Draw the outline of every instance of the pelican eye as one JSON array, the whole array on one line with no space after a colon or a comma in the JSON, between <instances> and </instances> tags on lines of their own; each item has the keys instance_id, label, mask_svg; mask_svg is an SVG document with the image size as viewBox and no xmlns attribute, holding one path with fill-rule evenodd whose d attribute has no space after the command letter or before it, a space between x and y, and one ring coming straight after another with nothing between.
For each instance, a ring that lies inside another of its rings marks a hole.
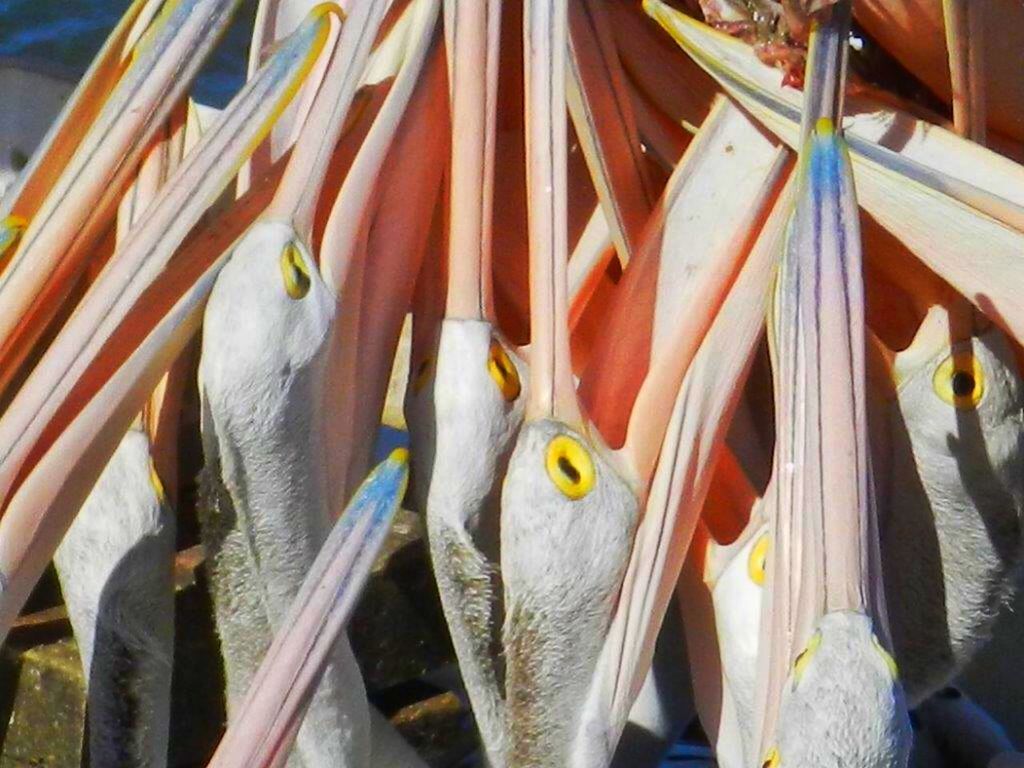
<instances>
[{"instance_id":1,"label":"pelican eye","mask_svg":"<svg viewBox=\"0 0 1024 768\"><path fill-rule=\"evenodd\" d=\"M761 586L764 584L766 576L767 557L770 546L770 535L766 532L760 536L752 549L748 559L748 573L749 577L756 585Z\"/></svg>"},{"instance_id":2,"label":"pelican eye","mask_svg":"<svg viewBox=\"0 0 1024 768\"><path fill-rule=\"evenodd\" d=\"M434 366L434 357L428 356L422 360L417 368L412 383L413 392L417 394L426 386L433 374Z\"/></svg>"},{"instance_id":3,"label":"pelican eye","mask_svg":"<svg viewBox=\"0 0 1024 768\"><path fill-rule=\"evenodd\" d=\"M560 435L553 438L548 445L546 459L546 469L549 477L556 487L567 497L572 500L578 500L584 497L592 490L595 479L595 468L589 452L581 443L569 436Z\"/></svg>"},{"instance_id":4,"label":"pelican eye","mask_svg":"<svg viewBox=\"0 0 1024 768\"><path fill-rule=\"evenodd\" d=\"M311 284L310 274L301 252L295 243L289 243L282 252L280 260L280 266L286 292L291 299L298 300L306 296L309 291Z\"/></svg>"},{"instance_id":5,"label":"pelican eye","mask_svg":"<svg viewBox=\"0 0 1024 768\"><path fill-rule=\"evenodd\" d=\"M872 642L878 652L884 660L892 678L895 681L899 679L898 665L893 657L881 644L876 635L872 634Z\"/></svg>"},{"instance_id":6,"label":"pelican eye","mask_svg":"<svg viewBox=\"0 0 1024 768\"><path fill-rule=\"evenodd\" d=\"M780 756L777 748L772 747L766 754L760 768L777 768L780 764Z\"/></svg>"},{"instance_id":7,"label":"pelican eye","mask_svg":"<svg viewBox=\"0 0 1024 768\"><path fill-rule=\"evenodd\" d=\"M820 629L813 634L804 650L799 653L794 662L793 669L793 683L794 687L799 684L808 666L821 645L822 637Z\"/></svg>"},{"instance_id":8,"label":"pelican eye","mask_svg":"<svg viewBox=\"0 0 1024 768\"><path fill-rule=\"evenodd\" d=\"M505 400L510 402L515 400L521 392L521 386L518 371L501 344L496 340L491 340L488 358L488 372L497 385Z\"/></svg>"},{"instance_id":9,"label":"pelican eye","mask_svg":"<svg viewBox=\"0 0 1024 768\"><path fill-rule=\"evenodd\" d=\"M944 402L963 410L972 409L978 405L984 395L985 385L984 371L976 358L969 354L954 354L946 358L937 368L933 378L933 387L936 393Z\"/></svg>"}]
</instances>

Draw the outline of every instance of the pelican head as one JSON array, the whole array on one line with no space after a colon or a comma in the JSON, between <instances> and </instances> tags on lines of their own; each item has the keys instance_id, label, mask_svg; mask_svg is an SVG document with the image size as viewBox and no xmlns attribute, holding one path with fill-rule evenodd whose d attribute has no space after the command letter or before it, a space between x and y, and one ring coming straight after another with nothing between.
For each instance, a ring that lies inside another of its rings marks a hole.
<instances>
[{"instance_id":1,"label":"pelican head","mask_svg":"<svg viewBox=\"0 0 1024 768\"><path fill-rule=\"evenodd\" d=\"M624 574L638 520L638 502L634 491L615 470L599 445L558 420L542 419L525 424L510 460L502 495L502 570L506 592L505 648L506 652L510 764L517 766L565 766L581 703L589 687Z\"/></svg>"},{"instance_id":2,"label":"pelican head","mask_svg":"<svg viewBox=\"0 0 1024 768\"><path fill-rule=\"evenodd\" d=\"M763 765L769 768L837 768L854 765L881 768L901 768L906 765L906 749L911 737L905 702L898 680L896 664L877 639L869 617L857 611L835 611L823 615L805 648L797 656L782 696L777 743L764 758ZM858 725L871 723L864 729Z\"/></svg>"},{"instance_id":3,"label":"pelican head","mask_svg":"<svg viewBox=\"0 0 1024 768\"><path fill-rule=\"evenodd\" d=\"M323 364L323 352L333 318L335 302L322 280L314 259L289 224L271 221L254 225L238 243L213 288L207 310L203 336L202 377L205 393L215 400L214 409L233 416L240 428L251 426L254 412L274 410L290 389L313 386L323 378L310 375L309 369ZM303 408L308 411L308 399L317 397L313 391L305 393ZM271 378L262 374L270 369L277 373ZM278 466L275 471L287 471L287 467ZM292 424L298 430L304 425Z\"/></svg>"},{"instance_id":4,"label":"pelican head","mask_svg":"<svg viewBox=\"0 0 1024 768\"><path fill-rule=\"evenodd\" d=\"M953 314L942 306L933 306L909 347L895 356L894 373L898 396L890 411L893 436L888 512L882 519L882 552L895 647L912 703L920 701L948 682L989 637L994 620L1012 593L1022 556L1021 517L1024 506L1024 389L1009 340L994 324L977 330L969 308L965 330L951 328Z\"/></svg>"},{"instance_id":5,"label":"pelican head","mask_svg":"<svg viewBox=\"0 0 1024 768\"><path fill-rule=\"evenodd\" d=\"M489 320L448 318L442 321L435 353L424 356L413 369L405 404L412 440L425 449L412 457L414 470L413 493L420 509L436 509L443 524L480 534L482 509L488 501L496 503L497 485L522 419L526 393L526 366L523 360L506 346ZM472 450L474 461L466 462L466 449Z\"/></svg>"},{"instance_id":6,"label":"pelican head","mask_svg":"<svg viewBox=\"0 0 1024 768\"><path fill-rule=\"evenodd\" d=\"M204 408L203 435L209 475L222 485L229 502L204 520L204 536L212 565L218 627L223 643L231 709L234 713L256 670L253 648L265 649L272 631L280 627L308 570L329 531L334 512L335 475L331 475L331 444L321 418L332 379L328 376L337 303L305 245L290 224L272 220L256 223L237 245L213 289L206 311L200 372ZM298 732L297 748L306 765L362 764L371 754L369 715L357 667L346 639L338 641L321 685L316 688L305 724Z\"/></svg>"}]
</instances>

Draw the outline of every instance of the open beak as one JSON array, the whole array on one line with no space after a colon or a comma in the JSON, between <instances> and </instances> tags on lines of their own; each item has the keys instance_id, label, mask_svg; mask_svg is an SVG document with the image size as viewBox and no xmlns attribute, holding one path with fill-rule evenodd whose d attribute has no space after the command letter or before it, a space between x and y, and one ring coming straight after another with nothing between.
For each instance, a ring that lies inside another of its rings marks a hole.
<instances>
[{"instance_id":1,"label":"open beak","mask_svg":"<svg viewBox=\"0 0 1024 768\"><path fill-rule=\"evenodd\" d=\"M137 2L111 35L95 63L9 198L7 216L16 216L28 224L0 279L0 389L6 386L67 297L99 239L112 221L118 204L146 150L232 18L239 0L185 0L168 5L141 31L140 27L152 3L141 9Z\"/></svg>"},{"instance_id":2,"label":"open beak","mask_svg":"<svg viewBox=\"0 0 1024 768\"><path fill-rule=\"evenodd\" d=\"M90 288L0 420L0 570L5 588L0 596L0 636L4 636L57 545L121 437L144 404L163 373L198 327L205 299L228 246L255 214L254 203L266 202L266 191L256 187L225 216L192 234L188 247L178 250L209 205L223 191L253 147L259 142L317 59L329 30L331 9L321 7L278 50L259 75L244 88L163 187L154 202Z\"/></svg>"},{"instance_id":3,"label":"open beak","mask_svg":"<svg viewBox=\"0 0 1024 768\"><path fill-rule=\"evenodd\" d=\"M406 449L397 449L375 469L358 488L321 549L282 624L283 630L276 635L210 764L210 768L272 768L285 763L311 697L328 662L333 647L351 615L396 512L404 496L408 480L408 455Z\"/></svg>"}]
</instances>

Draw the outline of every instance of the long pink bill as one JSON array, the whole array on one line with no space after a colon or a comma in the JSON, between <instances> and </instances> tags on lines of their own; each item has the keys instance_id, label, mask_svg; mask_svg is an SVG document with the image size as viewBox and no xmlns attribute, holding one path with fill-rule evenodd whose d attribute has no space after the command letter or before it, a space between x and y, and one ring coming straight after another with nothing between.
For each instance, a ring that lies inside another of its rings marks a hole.
<instances>
[{"instance_id":1,"label":"long pink bill","mask_svg":"<svg viewBox=\"0 0 1024 768\"><path fill-rule=\"evenodd\" d=\"M396 449L359 487L316 558L279 632L263 659L248 692L209 765L213 768L275 768L284 764L307 705L326 666L333 644L344 630L401 501L408 481L408 457L405 449Z\"/></svg>"},{"instance_id":2,"label":"long pink bill","mask_svg":"<svg viewBox=\"0 0 1024 768\"><path fill-rule=\"evenodd\" d=\"M875 101L850 97L843 125L857 181L858 203L918 258L1015 338L1024 339L1024 273L1019 269L1020 255L1024 250L1024 167L941 127ZM772 132L795 149L800 147L801 92L781 85L777 71L760 63L747 44L715 31L658 0L645 0L645 8L693 59ZM969 261L962 258L968 251L976 256Z\"/></svg>"},{"instance_id":3,"label":"long pink bill","mask_svg":"<svg viewBox=\"0 0 1024 768\"><path fill-rule=\"evenodd\" d=\"M330 426L344 497L367 472L384 402L390 371L405 315L412 301L416 277L424 255L448 154L449 115L445 105L446 78L439 21L440 0L416 0L405 10L410 18L405 56L390 89L330 209L322 241L321 269L326 283L336 291L339 309L336 322L334 420Z\"/></svg>"},{"instance_id":4,"label":"long pink bill","mask_svg":"<svg viewBox=\"0 0 1024 768\"><path fill-rule=\"evenodd\" d=\"M445 316L451 318L494 319L491 279L491 222L493 215L494 159L501 5L500 0L482 0L468 3L463 0L446 0L446 33L450 39L449 84L451 99L453 153L451 163L448 276Z\"/></svg>"},{"instance_id":5,"label":"long pink bill","mask_svg":"<svg viewBox=\"0 0 1024 768\"><path fill-rule=\"evenodd\" d=\"M642 149L624 72L620 63L609 16L604 3L597 0L582 0L569 5L569 70L566 84L569 109L605 216L621 262L625 266L639 247L646 223L656 201L656 194Z\"/></svg>"},{"instance_id":6,"label":"long pink bill","mask_svg":"<svg viewBox=\"0 0 1024 768\"><path fill-rule=\"evenodd\" d=\"M646 677L664 614L671 601L732 419L753 354L762 335L773 275L782 249L786 222L792 205L792 183L777 197L772 211L685 376L673 408L645 506L645 513L637 530L615 617L609 631L590 705L596 714L604 713L604 749L610 757ZM702 638L703 643L713 643L713 638ZM598 731L596 723L589 735Z\"/></svg>"},{"instance_id":7,"label":"long pink bill","mask_svg":"<svg viewBox=\"0 0 1024 768\"><path fill-rule=\"evenodd\" d=\"M223 191L252 147L264 136L321 51L329 26L329 13L324 9L313 15L278 51L259 77L250 82L180 166L92 286L0 420L0 571L5 589L0 597L0 637L9 627L119 439L171 361L197 327L205 299L226 247L259 205L266 205L266 190L256 189L223 221L194 234L187 250L178 249L210 204Z\"/></svg>"},{"instance_id":8,"label":"long pink bill","mask_svg":"<svg viewBox=\"0 0 1024 768\"><path fill-rule=\"evenodd\" d=\"M907 750L909 740L905 706L891 659L879 638L888 638L868 450L866 407L864 293L858 216L849 155L830 118L818 119L801 157L798 199L777 284L771 336L775 353L777 439L766 592L759 649L762 661L759 673L762 754L798 765L811 765L801 754L820 754L843 749L845 733L869 734L888 755ZM801 707L815 697L828 712L799 740ZM849 699L854 685L868 688L867 705L853 704L863 692Z\"/></svg>"},{"instance_id":9,"label":"long pink bill","mask_svg":"<svg viewBox=\"0 0 1024 768\"><path fill-rule=\"evenodd\" d=\"M28 168L13 196L9 214L25 220L26 227L15 252L0 276L0 389L6 386L69 294L103 232L113 220L117 205L151 140L177 104L232 17L240 0L186 0L166 5L129 51L118 52L131 37L124 27L138 20L138 8L134 5L123 23L116 29L62 120ZM86 99L102 100L103 106L93 117ZM84 133L84 137L74 146L74 132ZM103 99L109 80L118 80Z\"/></svg>"}]
</instances>

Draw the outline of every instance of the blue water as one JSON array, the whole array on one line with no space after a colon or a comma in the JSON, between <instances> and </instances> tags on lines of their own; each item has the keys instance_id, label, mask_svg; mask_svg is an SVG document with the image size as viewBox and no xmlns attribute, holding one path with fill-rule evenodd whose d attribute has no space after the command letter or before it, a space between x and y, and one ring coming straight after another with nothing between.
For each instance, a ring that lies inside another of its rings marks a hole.
<instances>
[{"instance_id":1,"label":"blue water","mask_svg":"<svg viewBox=\"0 0 1024 768\"><path fill-rule=\"evenodd\" d=\"M84 72L106 37L129 4L127 0L0 0L0 57L20 58L27 57L47 62L64 69L75 79ZM193 94L200 102L214 106L224 106L244 82L247 54L256 0L247 0L241 7L233 24L195 83Z\"/></svg>"}]
</instances>

